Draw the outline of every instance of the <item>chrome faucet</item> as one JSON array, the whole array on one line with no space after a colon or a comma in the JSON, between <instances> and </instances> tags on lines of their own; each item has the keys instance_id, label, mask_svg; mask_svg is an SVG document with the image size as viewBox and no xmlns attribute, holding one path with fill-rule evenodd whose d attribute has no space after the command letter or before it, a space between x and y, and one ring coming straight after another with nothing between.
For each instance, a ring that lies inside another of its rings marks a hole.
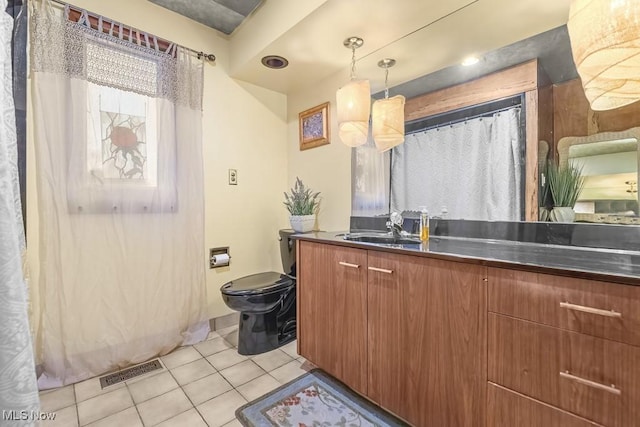
<instances>
[{"instance_id":1,"label":"chrome faucet","mask_svg":"<svg viewBox=\"0 0 640 427\"><path fill-rule=\"evenodd\" d=\"M391 212L389 219L386 224L387 229L393 234L394 238L400 238L403 230L402 225L403 227L403 218L401 214L397 212Z\"/></svg>"}]
</instances>

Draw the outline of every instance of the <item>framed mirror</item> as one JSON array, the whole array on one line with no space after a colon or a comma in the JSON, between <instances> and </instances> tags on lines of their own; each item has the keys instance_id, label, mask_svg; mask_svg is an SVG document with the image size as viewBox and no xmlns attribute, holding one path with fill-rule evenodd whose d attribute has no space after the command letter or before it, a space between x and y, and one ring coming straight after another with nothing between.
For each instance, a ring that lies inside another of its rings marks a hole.
<instances>
[{"instance_id":1,"label":"framed mirror","mask_svg":"<svg viewBox=\"0 0 640 427\"><path fill-rule=\"evenodd\" d=\"M638 147L640 140L640 126L621 132L607 132L584 137L564 137L558 143L559 166L573 165L581 169L586 182L575 206L576 222L584 222L640 225L640 211L638 201L638 175L640 160Z\"/></svg>"}]
</instances>

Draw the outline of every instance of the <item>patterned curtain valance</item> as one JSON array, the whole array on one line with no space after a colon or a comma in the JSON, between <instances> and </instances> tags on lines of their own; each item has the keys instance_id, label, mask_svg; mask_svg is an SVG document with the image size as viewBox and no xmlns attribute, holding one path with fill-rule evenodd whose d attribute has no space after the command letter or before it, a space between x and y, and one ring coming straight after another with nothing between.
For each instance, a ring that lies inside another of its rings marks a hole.
<instances>
[{"instance_id":1,"label":"patterned curtain valance","mask_svg":"<svg viewBox=\"0 0 640 427\"><path fill-rule=\"evenodd\" d=\"M202 109L202 61L196 59L185 49L175 44L162 41L156 37L133 29L82 10L77 20L69 19L72 9L67 4L63 14L56 12L47 0L43 0L32 12L32 71L63 74L73 78L83 79L92 83L132 92L155 98L163 98L194 109Z\"/></svg>"}]
</instances>

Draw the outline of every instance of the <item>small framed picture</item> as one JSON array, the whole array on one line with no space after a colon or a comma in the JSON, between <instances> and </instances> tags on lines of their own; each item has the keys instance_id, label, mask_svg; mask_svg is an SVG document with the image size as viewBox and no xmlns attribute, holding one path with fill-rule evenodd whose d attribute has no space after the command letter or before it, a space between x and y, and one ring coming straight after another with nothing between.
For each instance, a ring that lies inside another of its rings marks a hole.
<instances>
[{"instance_id":1,"label":"small framed picture","mask_svg":"<svg viewBox=\"0 0 640 427\"><path fill-rule=\"evenodd\" d=\"M299 138L300 150L304 150L328 144L330 143L329 136L329 102L327 102L299 113Z\"/></svg>"}]
</instances>

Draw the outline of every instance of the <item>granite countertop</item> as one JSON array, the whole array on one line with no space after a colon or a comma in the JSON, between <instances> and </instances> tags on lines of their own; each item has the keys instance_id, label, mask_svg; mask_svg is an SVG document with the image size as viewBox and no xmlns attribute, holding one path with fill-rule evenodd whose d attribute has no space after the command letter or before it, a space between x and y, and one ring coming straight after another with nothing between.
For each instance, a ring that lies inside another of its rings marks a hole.
<instances>
[{"instance_id":1,"label":"granite countertop","mask_svg":"<svg viewBox=\"0 0 640 427\"><path fill-rule=\"evenodd\" d=\"M557 274L588 279L609 281L640 286L640 251L594 248L520 242L516 241L470 238L433 236L423 244L381 244L347 241L342 237L346 232L314 232L303 234L292 235L294 239L359 248L473 263L496 267L505 267L551 274Z\"/></svg>"}]
</instances>

